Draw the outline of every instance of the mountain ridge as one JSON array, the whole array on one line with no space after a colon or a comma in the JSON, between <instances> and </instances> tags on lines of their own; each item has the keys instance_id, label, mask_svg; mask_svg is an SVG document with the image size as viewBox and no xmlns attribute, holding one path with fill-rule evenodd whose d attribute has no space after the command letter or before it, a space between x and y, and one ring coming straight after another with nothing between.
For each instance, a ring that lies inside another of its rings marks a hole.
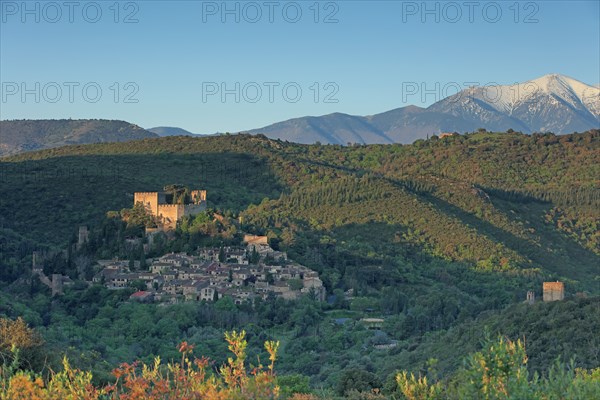
<instances>
[{"instance_id":1,"label":"mountain ridge","mask_svg":"<svg viewBox=\"0 0 600 400\"><path fill-rule=\"evenodd\" d=\"M511 85L498 85L467 88L453 95L440 100L426 108L410 105L367 116L360 116L338 113L319 116L301 117L275 123L262 128L244 131L251 134L263 133L268 137L306 144L318 142L344 145L350 143L373 144L398 142L407 144L443 132L466 132L484 128L490 131L504 131L511 129L531 134L535 132L564 134L600 128L600 89L563 75L549 74L532 80ZM354 129L346 123L351 118L356 126L360 125L360 129ZM319 130L328 133L317 136Z\"/></svg>"},{"instance_id":2,"label":"mountain ridge","mask_svg":"<svg viewBox=\"0 0 600 400\"><path fill-rule=\"evenodd\" d=\"M176 127L158 126L160 127L155 127L147 129L148 131L156 134L161 137L172 136L200 136L200 135L190 132L182 128Z\"/></svg>"},{"instance_id":3,"label":"mountain ridge","mask_svg":"<svg viewBox=\"0 0 600 400\"><path fill-rule=\"evenodd\" d=\"M303 144L374 144L409 143L446 132L471 132L483 128L489 131L505 132L510 129L524 133L545 132L563 134L600 128L600 89L563 75L550 74L517 84L472 87L445 98L425 108L410 105L367 116L359 116L337 112L325 115L300 117L274 123L262 128L237 133L262 134L268 137ZM121 142L166 136L182 136L198 137L207 135L198 135L177 127L155 127L146 130L136 125L124 121L83 119L79 120L64 119L60 120L10 120L0 121L0 157L30 151L76 144L111 142Z\"/></svg>"},{"instance_id":4,"label":"mountain ridge","mask_svg":"<svg viewBox=\"0 0 600 400\"><path fill-rule=\"evenodd\" d=\"M69 145L111 142L124 142L159 137L157 135L129 122L119 120L87 119L74 120L70 119L59 119L53 120L46 119L42 120L0 120L0 157L31 151L55 148Z\"/></svg>"}]
</instances>

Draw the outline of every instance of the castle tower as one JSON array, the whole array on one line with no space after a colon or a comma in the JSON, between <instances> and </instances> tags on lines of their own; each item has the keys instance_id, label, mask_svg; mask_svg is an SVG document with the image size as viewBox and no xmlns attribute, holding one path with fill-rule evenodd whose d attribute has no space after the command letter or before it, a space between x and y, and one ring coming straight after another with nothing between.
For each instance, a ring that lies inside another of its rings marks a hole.
<instances>
[{"instance_id":1,"label":"castle tower","mask_svg":"<svg viewBox=\"0 0 600 400\"><path fill-rule=\"evenodd\" d=\"M194 204L201 204L201 203L206 201L206 197L207 191L205 190L195 190L190 192L192 200L193 205Z\"/></svg>"},{"instance_id":2,"label":"castle tower","mask_svg":"<svg viewBox=\"0 0 600 400\"><path fill-rule=\"evenodd\" d=\"M52 274L52 278L51 285L52 296L57 295L62 295L63 293L63 279L62 275L58 274Z\"/></svg>"},{"instance_id":3,"label":"castle tower","mask_svg":"<svg viewBox=\"0 0 600 400\"><path fill-rule=\"evenodd\" d=\"M162 197L162 203L164 203L164 196L159 196L159 192L134 192L134 205L139 202L143 204L143 205L149 213L153 215L157 215L158 210L158 206L161 202L159 198Z\"/></svg>"},{"instance_id":4,"label":"castle tower","mask_svg":"<svg viewBox=\"0 0 600 400\"><path fill-rule=\"evenodd\" d=\"M80 248L89 240L89 232L87 226L81 226L79 227L78 236L78 240L77 247Z\"/></svg>"},{"instance_id":5,"label":"castle tower","mask_svg":"<svg viewBox=\"0 0 600 400\"><path fill-rule=\"evenodd\" d=\"M559 301L564 299L564 283L558 281L554 282L543 282L543 301L546 302L555 301Z\"/></svg>"},{"instance_id":6,"label":"castle tower","mask_svg":"<svg viewBox=\"0 0 600 400\"><path fill-rule=\"evenodd\" d=\"M167 230L176 228L177 221L184 215L185 211L185 205L175 204L163 204L158 206L158 216L162 220L163 226Z\"/></svg>"},{"instance_id":7,"label":"castle tower","mask_svg":"<svg viewBox=\"0 0 600 400\"><path fill-rule=\"evenodd\" d=\"M528 291L527 294L527 303L530 304L530 305L535 303L535 295L534 291Z\"/></svg>"}]
</instances>

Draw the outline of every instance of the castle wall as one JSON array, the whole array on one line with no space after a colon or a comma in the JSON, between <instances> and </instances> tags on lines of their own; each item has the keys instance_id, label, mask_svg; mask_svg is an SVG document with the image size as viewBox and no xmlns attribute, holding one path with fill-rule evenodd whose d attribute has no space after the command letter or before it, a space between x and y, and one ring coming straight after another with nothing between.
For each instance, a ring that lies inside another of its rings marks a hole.
<instances>
[{"instance_id":1,"label":"castle wall","mask_svg":"<svg viewBox=\"0 0 600 400\"><path fill-rule=\"evenodd\" d=\"M202 203L204 204L199 204L185 205L184 208L184 216L193 215L199 214L200 213L206 210L206 203Z\"/></svg>"},{"instance_id":2,"label":"castle wall","mask_svg":"<svg viewBox=\"0 0 600 400\"><path fill-rule=\"evenodd\" d=\"M165 228L170 229L175 229L177 221L184 215L185 206L177 204L177 205L164 204L158 206L158 216L163 219L163 223Z\"/></svg>"}]
</instances>

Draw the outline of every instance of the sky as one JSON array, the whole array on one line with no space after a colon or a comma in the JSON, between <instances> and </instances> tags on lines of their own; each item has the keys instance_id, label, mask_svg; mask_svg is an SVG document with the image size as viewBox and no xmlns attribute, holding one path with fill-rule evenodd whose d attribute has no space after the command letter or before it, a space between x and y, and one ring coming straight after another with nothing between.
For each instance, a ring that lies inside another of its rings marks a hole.
<instances>
[{"instance_id":1,"label":"sky","mask_svg":"<svg viewBox=\"0 0 600 400\"><path fill-rule=\"evenodd\" d=\"M424 107L471 85L508 84L530 80L551 73L563 74L589 84L600 84L600 1L313 1L25 1L0 1L0 119L34 119L89 118L126 120L146 128L175 125L195 133L236 132L260 127L291 118L340 112L358 115L370 115L411 104Z\"/></svg>"}]
</instances>

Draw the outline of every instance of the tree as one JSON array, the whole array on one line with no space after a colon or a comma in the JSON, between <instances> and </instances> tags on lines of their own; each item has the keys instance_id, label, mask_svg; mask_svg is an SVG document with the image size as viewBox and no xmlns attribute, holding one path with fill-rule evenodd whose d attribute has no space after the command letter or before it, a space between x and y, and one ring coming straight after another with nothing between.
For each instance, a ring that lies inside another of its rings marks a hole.
<instances>
[{"instance_id":1,"label":"tree","mask_svg":"<svg viewBox=\"0 0 600 400\"><path fill-rule=\"evenodd\" d=\"M396 375L396 381L399 388L405 399L410 400L442 400L442 388L440 383L430 385L428 382L427 377L420 376L416 377L411 373L409 376L406 371L404 371Z\"/></svg>"},{"instance_id":2,"label":"tree","mask_svg":"<svg viewBox=\"0 0 600 400\"><path fill-rule=\"evenodd\" d=\"M145 270L147 267L146 261L145 254L143 247L143 245L140 250L140 262L139 269L141 270Z\"/></svg>"},{"instance_id":3,"label":"tree","mask_svg":"<svg viewBox=\"0 0 600 400\"><path fill-rule=\"evenodd\" d=\"M0 318L0 349L5 351L10 350L13 346L20 349L25 349L39 346L44 342L40 336L34 329L30 328L26 322L20 317L15 320L4 318Z\"/></svg>"},{"instance_id":4,"label":"tree","mask_svg":"<svg viewBox=\"0 0 600 400\"><path fill-rule=\"evenodd\" d=\"M337 386L337 391L339 395L344 396L353 391L364 392L373 392L374 389L381 389L382 384L378 377L374 374L365 370L353 368L354 369L348 369L343 372Z\"/></svg>"},{"instance_id":5,"label":"tree","mask_svg":"<svg viewBox=\"0 0 600 400\"><path fill-rule=\"evenodd\" d=\"M215 308L220 311L234 311L237 309L235 304L233 300L230 296L225 296L221 298L215 303Z\"/></svg>"},{"instance_id":6,"label":"tree","mask_svg":"<svg viewBox=\"0 0 600 400\"><path fill-rule=\"evenodd\" d=\"M163 189L165 193L172 197L171 204L185 204L186 200L186 196L187 196L189 191L184 185L178 184L172 184L164 187Z\"/></svg>"},{"instance_id":7,"label":"tree","mask_svg":"<svg viewBox=\"0 0 600 400\"><path fill-rule=\"evenodd\" d=\"M512 341L501 336L496 342L487 339L487 343L482 351L471 355L468 359L468 367L464 373L465 381L473 383L464 385L459 392L467 398L484 398L488 399L503 398L527 398L528 384L528 372L526 367L527 357L524 344L521 340Z\"/></svg>"},{"instance_id":8,"label":"tree","mask_svg":"<svg viewBox=\"0 0 600 400\"><path fill-rule=\"evenodd\" d=\"M260 256L254 245L252 248L252 251L249 258L249 263L252 264L257 264L260 260Z\"/></svg>"},{"instance_id":9,"label":"tree","mask_svg":"<svg viewBox=\"0 0 600 400\"><path fill-rule=\"evenodd\" d=\"M41 346L45 343L37 331L29 327L27 323L20 317L15 320L4 318L0 318L0 359L3 363L0 366L0 379L2 376L2 370L5 365L13 364L14 368L26 367L30 369L36 369L41 367L42 362Z\"/></svg>"},{"instance_id":10,"label":"tree","mask_svg":"<svg viewBox=\"0 0 600 400\"><path fill-rule=\"evenodd\" d=\"M300 279L289 279L287 282L290 289L294 291L298 291L304 287L303 285L303 281Z\"/></svg>"},{"instance_id":11,"label":"tree","mask_svg":"<svg viewBox=\"0 0 600 400\"><path fill-rule=\"evenodd\" d=\"M278 263L274 260L276 259L270 254L267 254L264 259L264 263L267 265L275 265Z\"/></svg>"},{"instance_id":12,"label":"tree","mask_svg":"<svg viewBox=\"0 0 600 400\"><path fill-rule=\"evenodd\" d=\"M310 382L309 377L304 375L298 374L294 374L292 375L285 375L277 377L277 383L280 388L281 396L285 399L290 397L295 394L307 394L311 393Z\"/></svg>"},{"instance_id":13,"label":"tree","mask_svg":"<svg viewBox=\"0 0 600 400\"><path fill-rule=\"evenodd\" d=\"M272 249L278 251L280 250L280 245L281 241L279 238L275 237L270 237L269 240L269 244Z\"/></svg>"}]
</instances>

